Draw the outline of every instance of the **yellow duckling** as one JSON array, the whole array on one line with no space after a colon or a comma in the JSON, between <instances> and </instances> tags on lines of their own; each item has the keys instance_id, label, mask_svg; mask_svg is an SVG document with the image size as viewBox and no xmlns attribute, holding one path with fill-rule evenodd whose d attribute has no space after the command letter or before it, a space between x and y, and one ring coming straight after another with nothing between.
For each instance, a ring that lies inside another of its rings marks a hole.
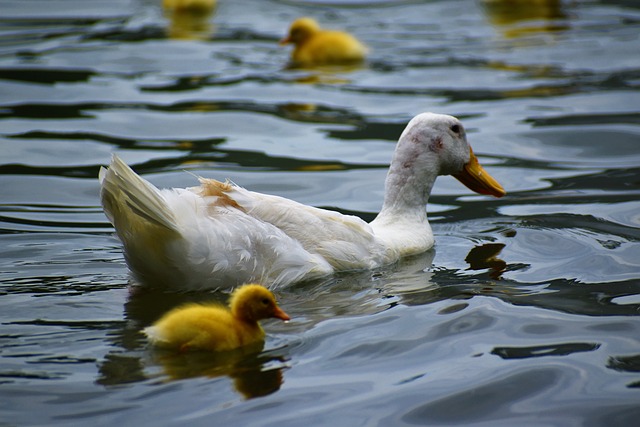
<instances>
[{"instance_id":1,"label":"yellow duckling","mask_svg":"<svg viewBox=\"0 0 640 427\"><path fill-rule=\"evenodd\" d=\"M216 0L163 0L163 7L165 10L182 11L187 11L205 13L209 13L213 10L216 5Z\"/></svg>"},{"instance_id":2,"label":"yellow duckling","mask_svg":"<svg viewBox=\"0 0 640 427\"><path fill-rule=\"evenodd\" d=\"M364 59L369 50L353 36L345 32L321 29L315 19L304 17L296 20L292 23L287 36L280 41L281 45L292 43L295 47L292 53L292 59L296 64L303 65L341 64L358 62Z\"/></svg>"},{"instance_id":3,"label":"yellow duckling","mask_svg":"<svg viewBox=\"0 0 640 427\"><path fill-rule=\"evenodd\" d=\"M181 351L196 350L222 351L235 349L244 346L258 343L264 340L265 334L258 321L269 318L277 318L286 321L291 318L277 305L274 295L262 285L250 284L241 287L234 291L231 297L228 309L219 305L189 304L172 310L151 326L144 329L144 332L152 343L163 347L177 349Z\"/></svg>"},{"instance_id":4,"label":"yellow duckling","mask_svg":"<svg viewBox=\"0 0 640 427\"><path fill-rule=\"evenodd\" d=\"M213 26L210 19L216 5L216 0L163 0L164 15L170 20L168 28L168 36L173 39L196 40L205 40L211 36L214 30Z\"/></svg>"}]
</instances>

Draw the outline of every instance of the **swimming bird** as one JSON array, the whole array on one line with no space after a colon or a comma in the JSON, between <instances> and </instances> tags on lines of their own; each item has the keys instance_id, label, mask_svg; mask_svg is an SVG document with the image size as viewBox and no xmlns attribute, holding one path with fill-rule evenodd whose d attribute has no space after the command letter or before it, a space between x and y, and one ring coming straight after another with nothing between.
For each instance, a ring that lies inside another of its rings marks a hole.
<instances>
[{"instance_id":1,"label":"swimming bird","mask_svg":"<svg viewBox=\"0 0 640 427\"><path fill-rule=\"evenodd\" d=\"M169 37L173 39L194 40L204 40L208 38L212 35L214 28L211 22L211 17L216 5L216 0L163 0L163 4L164 14L170 21L167 29Z\"/></svg>"},{"instance_id":2,"label":"swimming bird","mask_svg":"<svg viewBox=\"0 0 640 427\"><path fill-rule=\"evenodd\" d=\"M176 11L184 11L204 13L209 13L215 8L217 1L215 0L163 0L163 7L165 10Z\"/></svg>"},{"instance_id":3,"label":"swimming bird","mask_svg":"<svg viewBox=\"0 0 640 427\"><path fill-rule=\"evenodd\" d=\"M410 121L399 138L385 182L385 194L381 211L370 224L358 217L309 206L282 197L250 191L229 182L200 178L200 186L183 189L158 189L138 175L115 154L108 169L100 168L102 206L123 244L126 260L138 284L185 290L228 287L257 281L271 287L324 277L338 271L370 269L390 264L404 257L422 253L433 247L434 239L425 208L437 175L453 175L474 192L501 197L506 193L501 185L482 168L468 143L462 123L456 117L423 112Z\"/></svg>"},{"instance_id":4,"label":"swimming bird","mask_svg":"<svg viewBox=\"0 0 640 427\"><path fill-rule=\"evenodd\" d=\"M346 64L363 61L369 50L352 35L342 31L326 30L322 29L314 19L307 17L303 17L294 21L291 25L287 36L280 41L281 45L292 43L295 47L291 54L293 62L297 65L307 66L312 65L341 64Z\"/></svg>"},{"instance_id":5,"label":"swimming bird","mask_svg":"<svg viewBox=\"0 0 640 427\"><path fill-rule=\"evenodd\" d=\"M233 292L229 304L229 308L217 305L190 304L173 309L167 313L151 326L143 330L152 344L162 347L181 351L196 350L226 351L262 342L266 334L258 322L263 319L276 318L286 321L290 320L289 316L277 305L274 295L266 288L257 284L248 284L240 287Z\"/></svg>"}]
</instances>

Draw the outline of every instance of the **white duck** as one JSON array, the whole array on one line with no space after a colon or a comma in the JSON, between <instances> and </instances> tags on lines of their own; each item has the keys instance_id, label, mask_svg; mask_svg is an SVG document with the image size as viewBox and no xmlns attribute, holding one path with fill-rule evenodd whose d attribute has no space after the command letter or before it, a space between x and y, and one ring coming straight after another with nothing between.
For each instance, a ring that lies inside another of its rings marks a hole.
<instances>
[{"instance_id":1,"label":"white duck","mask_svg":"<svg viewBox=\"0 0 640 427\"><path fill-rule=\"evenodd\" d=\"M200 186L184 189L158 189L135 173L114 154L110 167L100 171L101 195L104 210L124 245L125 257L135 280L142 285L159 286L180 290L231 287L251 282L259 282L274 287L327 276L337 271L369 269L392 263L403 257L421 253L433 247L434 237L427 219L426 204L437 175L451 174L473 191L498 197L507 193L480 165L467 141L462 124L453 116L424 113L413 118L400 136L385 183L385 195L382 210L370 224L357 217L312 207L281 197L253 192L229 183L200 177Z\"/></svg>"}]
</instances>

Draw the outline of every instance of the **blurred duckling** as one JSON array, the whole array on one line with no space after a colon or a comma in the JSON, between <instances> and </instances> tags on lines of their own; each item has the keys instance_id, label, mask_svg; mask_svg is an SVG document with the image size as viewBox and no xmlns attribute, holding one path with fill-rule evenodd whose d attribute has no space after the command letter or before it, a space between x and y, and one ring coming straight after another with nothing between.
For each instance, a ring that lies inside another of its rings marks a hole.
<instances>
[{"instance_id":1,"label":"blurred duckling","mask_svg":"<svg viewBox=\"0 0 640 427\"><path fill-rule=\"evenodd\" d=\"M231 350L250 345L261 343L264 339L265 333L258 321L269 318L276 318L287 321L291 318L277 305L274 295L262 285L250 284L241 287L234 291L230 300L229 309L218 305L190 304L176 308L170 311L150 327L145 328L144 332L152 343L161 347L176 349L180 351L199 350L220 351Z\"/></svg>"},{"instance_id":2,"label":"blurred duckling","mask_svg":"<svg viewBox=\"0 0 640 427\"><path fill-rule=\"evenodd\" d=\"M216 0L163 0L163 7L165 10L178 11L184 11L199 12L204 14L208 14L213 10L216 5Z\"/></svg>"},{"instance_id":3,"label":"blurred duckling","mask_svg":"<svg viewBox=\"0 0 640 427\"><path fill-rule=\"evenodd\" d=\"M313 18L304 17L296 20L291 24L288 35L280 41L280 45L291 44L295 46L292 55L293 62L298 65L311 65L344 64L359 62L365 59L368 49L352 35L341 31L323 30Z\"/></svg>"},{"instance_id":4,"label":"blurred duckling","mask_svg":"<svg viewBox=\"0 0 640 427\"><path fill-rule=\"evenodd\" d=\"M570 27L565 21L567 16L563 8L563 4L561 0L482 0L481 4L491 23L499 27L506 38L516 38L538 33L552 33L566 30Z\"/></svg>"},{"instance_id":5,"label":"blurred duckling","mask_svg":"<svg viewBox=\"0 0 640 427\"><path fill-rule=\"evenodd\" d=\"M165 16L170 20L168 31L168 36L173 39L194 40L205 40L213 33L214 29L210 19L216 5L216 0L163 0L163 7Z\"/></svg>"}]
</instances>

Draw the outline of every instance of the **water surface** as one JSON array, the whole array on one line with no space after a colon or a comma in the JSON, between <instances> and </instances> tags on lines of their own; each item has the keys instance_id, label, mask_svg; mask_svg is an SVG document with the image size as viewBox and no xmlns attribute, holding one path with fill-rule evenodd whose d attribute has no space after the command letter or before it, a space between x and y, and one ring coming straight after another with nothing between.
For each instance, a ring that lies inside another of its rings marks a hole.
<instances>
[{"instance_id":1,"label":"water surface","mask_svg":"<svg viewBox=\"0 0 640 427\"><path fill-rule=\"evenodd\" d=\"M0 21L0 422L9 425L171 425L225 423L266 426L331 425L544 425L629 426L640 418L640 96L640 60L635 53L640 41L640 10L634 1L538 2L536 7L513 6L501 1L220 1L214 13L194 23L165 16L158 1L5 0ZM428 209L437 242L435 250L377 271L345 274L276 291L283 307L294 318L290 323L266 322L267 338L263 351L216 355L167 355L148 348L140 330L183 301L225 300L226 293L167 294L156 290L131 295L121 247L99 205L97 172L115 152L158 187L193 186L194 174L233 181L248 188L372 219L381 206L383 181L398 136L410 117L424 110L461 117L476 155L509 194L499 200L473 194L450 177L438 178ZM300 70L287 67L288 49L277 45L292 19L311 14L327 27L348 29L371 47L371 56L364 66Z\"/></svg>"}]
</instances>

